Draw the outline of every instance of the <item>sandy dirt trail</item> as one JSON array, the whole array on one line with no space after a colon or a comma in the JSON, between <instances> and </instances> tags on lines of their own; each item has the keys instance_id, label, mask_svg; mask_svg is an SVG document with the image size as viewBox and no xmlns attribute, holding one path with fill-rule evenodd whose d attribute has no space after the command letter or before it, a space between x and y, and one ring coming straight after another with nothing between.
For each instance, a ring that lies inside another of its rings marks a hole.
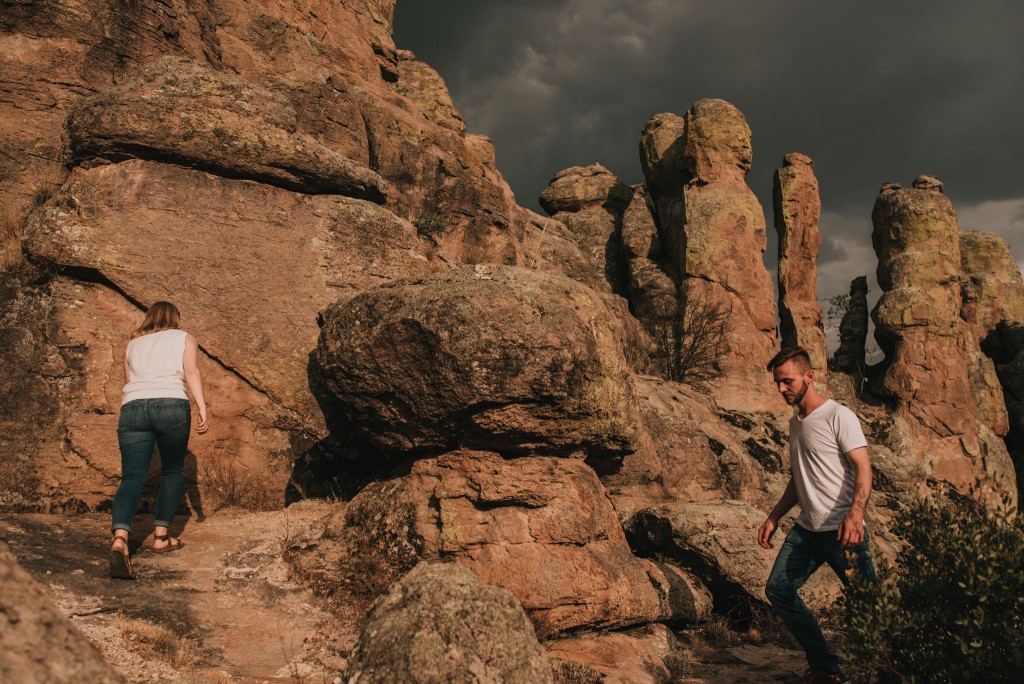
<instances>
[{"instance_id":1,"label":"sandy dirt trail","mask_svg":"<svg viewBox=\"0 0 1024 684\"><path fill-rule=\"evenodd\" d=\"M56 603L129 681L246 682L333 682L346 663L335 654L345 653L357 637L353 627L324 612L310 593L290 580L281 550L307 536L312 523L328 513L327 504L306 501L282 511L263 513L223 510L201 521L177 518L172 533L179 534L187 546L174 553L157 555L145 550L152 541L152 529L136 523L131 542L137 581L113 580L108 577L109 515L97 514L73 516L31 515L9 516L0 521L0 536L11 545L21 564L42 584ZM140 648L137 627L164 626L179 640L178 649L158 642L155 649Z\"/></svg>"}]
</instances>

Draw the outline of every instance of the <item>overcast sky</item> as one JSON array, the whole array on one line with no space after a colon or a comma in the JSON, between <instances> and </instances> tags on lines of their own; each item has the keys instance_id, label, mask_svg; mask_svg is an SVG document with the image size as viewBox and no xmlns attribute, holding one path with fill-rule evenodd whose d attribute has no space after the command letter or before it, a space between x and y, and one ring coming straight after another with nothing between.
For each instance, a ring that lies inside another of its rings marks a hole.
<instances>
[{"instance_id":1,"label":"overcast sky","mask_svg":"<svg viewBox=\"0 0 1024 684\"><path fill-rule=\"evenodd\" d=\"M433 66L444 77L470 131L492 137L499 165L521 204L540 211L536 198L555 172L569 166L600 162L629 184L644 181L638 157L639 132L651 115L660 112L684 113L697 98L714 97L731 101L744 113L752 129L754 162L748 181L765 209L770 239L765 263L774 271L777 259L771 207L772 177L785 152L798 151L812 156L821 189L823 248L819 263L819 296L845 292L852 277L869 274L875 299L870 213L880 183L893 180L907 186L922 172L938 176L958 210L960 227L997 231L1008 240L1019 265L1024 263L1024 4L1015 0L904 2L792 0L506 0L397 0L395 43Z\"/></svg>"}]
</instances>

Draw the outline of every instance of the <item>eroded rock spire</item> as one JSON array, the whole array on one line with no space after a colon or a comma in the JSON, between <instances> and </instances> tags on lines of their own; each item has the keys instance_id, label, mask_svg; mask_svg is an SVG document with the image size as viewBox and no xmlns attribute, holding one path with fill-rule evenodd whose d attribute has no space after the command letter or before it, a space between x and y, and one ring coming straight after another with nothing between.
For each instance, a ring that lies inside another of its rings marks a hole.
<instances>
[{"instance_id":1,"label":"eroded rock spire","mask_svg":"<svg viewBox=\"0 0 1024 684\"><path fill-rule=\"evenodd\" d=\"M784 156L783 166L777 169L774 178L774 208L775 228L779 236L778 257L780 334L782 346L801 346L808 350L814 368L818 370L818 379L824 383L827 366L827 346L822 321L822 310L818 300L816 285L817 275L817 259L821 244L819 225L821 206L817 182L811 158L799 153L791 153Z\"/></svg>"},{"instance_id":2,"label":"eroded rock spire","mask_svg":"<svg viewBox=\"0 0 1024 684\"><path fill-rule=\"evenodd\" d=\"M910 189L891 183L883 185L873 210L873 245L879 260L877 275L882 294L873 312L876 339L886 356L881 390L895 403L896 416L904 418L911 454L927 465L937 478L967 487L983 474L1013 478L1013 469L999 433L1005 432L1005 419L982 412L980 406L999 407L1002 397L999 388L979 380L986 362L970 330L961 319L961 255L956 213L937 178L921 175Z\"/></svg>"}]
</instances>

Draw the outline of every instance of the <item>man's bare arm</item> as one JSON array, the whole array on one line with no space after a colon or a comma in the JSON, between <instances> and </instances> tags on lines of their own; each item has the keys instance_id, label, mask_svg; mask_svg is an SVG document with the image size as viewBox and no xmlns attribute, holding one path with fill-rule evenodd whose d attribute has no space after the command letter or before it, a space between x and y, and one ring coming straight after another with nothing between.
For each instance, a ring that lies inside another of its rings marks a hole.
<instances>
[{"instance_id":1,"label":"man's bare arm","mask_svg":"<svg viewBox=\"0 0 1024 684\"><path fill-rule=\"evenodd\" d=\"M872 486L872 477L870 461L866 447L861 447L847 452L846 456L854 469L855 473L855 479L853 499L850 509L842 522L837 532L837 537L842 548L848 548L861 543L864 539L864 517Z\"/></svg>"},{"instance_id":2,"label":"man's bare arm","mask_svg":"<svg viewBox=\"0 0 1024 684\"><path fill-rule=\"evenodd\" d=\"M766 520L762 525L758 532L758 542L765 549L772 548L771 539L777 529L779 520L797 504L798 500L795 483L792 476L778 502L769 514Z\"/></svg>"}]
</instances>

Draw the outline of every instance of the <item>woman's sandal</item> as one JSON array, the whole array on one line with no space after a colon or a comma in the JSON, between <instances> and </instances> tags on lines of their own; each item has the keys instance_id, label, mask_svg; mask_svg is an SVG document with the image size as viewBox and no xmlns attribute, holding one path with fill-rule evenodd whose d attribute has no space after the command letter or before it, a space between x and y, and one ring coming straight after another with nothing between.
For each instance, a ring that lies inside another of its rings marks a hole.
<instances>
[{"instance_id":1,"label":"woman's sandal","mask_svg":"<svg viewBox=\"0 0 1024 684\"><path fill-rule=\"evenodd\" d=\"M137 579L132 567L128 549L128 541L121 537L114 537L112 544L122 540L126 548L122 551L111 548L109 558L110 577L117 579Z\"/></svg>"},{"instance_id":2,"label":"woman's sandal","mask_svg":"<svg viewBox=\"0 0 1024 684\"><path fill-rule=\"evenodd\" d=\"M158 536L154 536L154 542L158 541L162 542L166 541L168 545L161 548L156 548L150 545L149 550L153 553L162 554L174 552L182 548L185 544L179 539L170 537L169 533L167 534Z\"/></svg>"}]
</instances>

